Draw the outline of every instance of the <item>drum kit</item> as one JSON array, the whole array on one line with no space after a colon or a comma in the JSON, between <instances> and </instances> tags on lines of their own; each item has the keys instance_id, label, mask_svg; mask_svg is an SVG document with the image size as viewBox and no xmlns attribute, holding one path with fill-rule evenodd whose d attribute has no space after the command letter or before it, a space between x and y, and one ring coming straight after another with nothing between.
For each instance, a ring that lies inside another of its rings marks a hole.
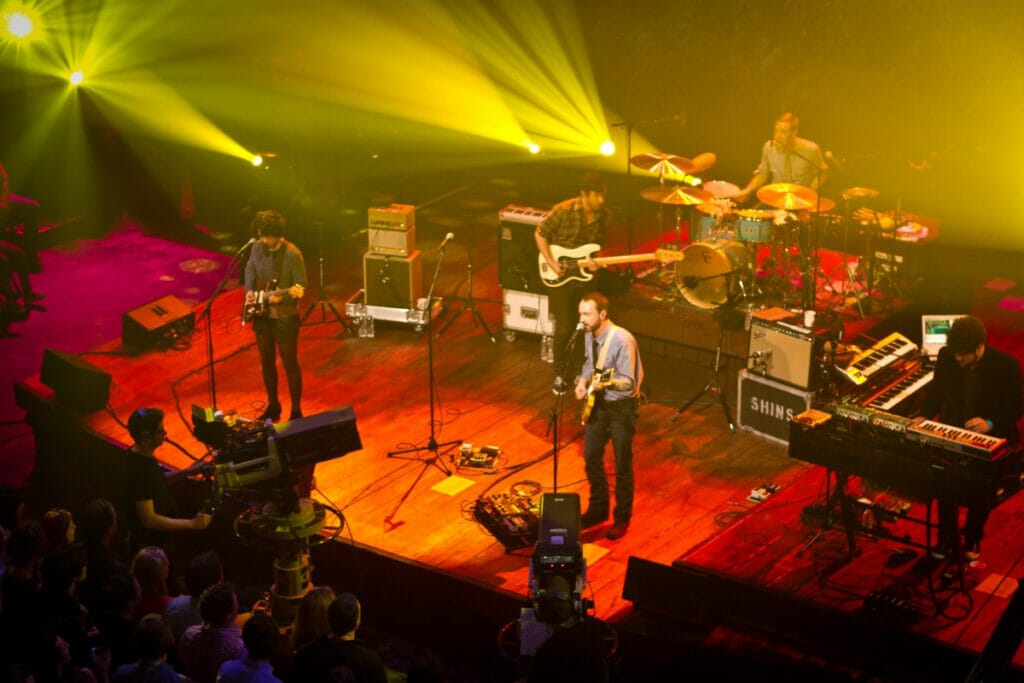
<instances>
[{"instance_id":1,"label":"drum kit","mask_svg":"<svg viewBox=\"0 0 1024 683\"><path fill-rule=\"evenodd\" d=\"M689 222L690 243L682 249L685 258L675 264L675 285L687 302L698 308L715 309L726 304L751 309L756 301L772 298L783 305L814 309L818 265L815 254L823 229L841 240L841 259L843 275L838 284L844 294L854 286L851 273L845 265L849 247L848 219L851 203L876 197L879 191L855 186L842 192L845 213L841 220L832 212L837 206L836 200L821 196L812 189L792 183L776 183L763 186L755 193L763 208L739 209L735 201L741 190L739 186L723 180L697 181L700 186L665 184L665 176L680 176L691 181L691 174L705 171L715 162L715 154L706 153L692 159L672 154L648 153L631 157L633 166L658 174L660 185L640 191L643 199L665 206L675 206L675 237L681 245L682 214L684 209L692 212Z\"/></svg>"}]
</instances>

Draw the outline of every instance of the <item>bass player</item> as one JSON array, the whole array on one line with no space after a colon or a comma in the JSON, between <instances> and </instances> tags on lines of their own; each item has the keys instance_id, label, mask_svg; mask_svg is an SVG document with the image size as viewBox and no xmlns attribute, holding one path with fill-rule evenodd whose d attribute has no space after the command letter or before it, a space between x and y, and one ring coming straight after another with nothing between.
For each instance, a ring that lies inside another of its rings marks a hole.
<instances>
[{"instance_id":1,"label":"bass player","mask_svg":"<svg viewBox=\"0 0 1024 683\"><path fill-rule=\"evenodd\" d=\"M581 178L578 196L566 200L554 206L547 216L536 228L535 239L538 249L549 267L555 273L562 276L566 267L552 256L551 244L570 249L589 244L604 245L611 212L604 206L608 187L598 173L587 173ZM572 281L546 290L549 300L549 310L554 318L553 362L556 378L564 378L569 374L570 368L578 367L582 360L582 353L578 352L569 357L567 346L577 322L577 305L589 286L579 281ZM592 271L596 271L598 267L591 254L588 267Z\"/></svg>"}]
</instances>

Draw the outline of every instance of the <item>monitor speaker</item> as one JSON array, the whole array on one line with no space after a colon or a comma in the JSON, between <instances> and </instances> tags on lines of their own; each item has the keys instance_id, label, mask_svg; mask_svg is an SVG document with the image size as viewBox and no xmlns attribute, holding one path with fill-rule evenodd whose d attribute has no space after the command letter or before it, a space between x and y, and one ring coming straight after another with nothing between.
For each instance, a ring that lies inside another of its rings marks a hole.
<instances>
[{"instance_id":1,"label":"monitor speaker","mask_svg":"<svg viewBox=\"0 0 1024 683\"><path fill-rule=\"evenodd\" d=\"M45 349L40 377L42 383L55 391L57 403L80 413L90 413L102 409L108 402L112 376L93 364L74 354Z\"/></svg>"},{"instance_id":2,"label":"monitor speaker","mask_svg":"<svg viewBox=\"0 0 1024 683\"><path fill-rule=\"evenodd\" d=\"M365 300L366 305L394 308L409 309L414 308L418 299L423 296L422 267L422 252L416 249L409 256L401 257L369 252L363 256Z\"/></svg>"},{"instance_id":3,"label":"monitor speaker","mask_svg":"<svg viewBox=\"0 0 1024 683\"><path fill-rule=\"evenodd\" d=\"M188 335L193 331L195 323L195 312L184 303L171 294L124 313L122 317L122 344L125 348L142 349L154 346L163 341L168 343L179 337Z\"/></svg>"}]
</instances>

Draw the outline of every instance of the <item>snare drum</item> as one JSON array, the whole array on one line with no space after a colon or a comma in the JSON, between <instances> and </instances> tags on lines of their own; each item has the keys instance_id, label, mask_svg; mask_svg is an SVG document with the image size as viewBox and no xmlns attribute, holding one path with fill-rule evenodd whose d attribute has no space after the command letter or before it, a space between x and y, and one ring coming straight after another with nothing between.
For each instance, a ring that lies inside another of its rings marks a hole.
<instances>
[{"instance_id":1,"label":"snare drum","mask_svg":"<svg viewBox=\"0 0 1024 683\"><path fill-rule=\"evenodd\" d=\"M736 231L738 237L745 242L758 243L766 243L772 240L772 225L775 213L765 210L756 210L750 209L737 212Z\"/></svg>"},{"instance_id":2,"label":"snare drum","mask_svg":"<svg viewBox=\"0 0 1024 683\"><path fill-rule=\"evenodd\" d=\"M723 234L713 234L707 239L688 245L684 250L684 259L676 263L675 272L677 286L687 301L698 308L711 309L723 304L739 289L739 283L749 267L751 257L745 245Z\"/></svg>"}]
</instances>

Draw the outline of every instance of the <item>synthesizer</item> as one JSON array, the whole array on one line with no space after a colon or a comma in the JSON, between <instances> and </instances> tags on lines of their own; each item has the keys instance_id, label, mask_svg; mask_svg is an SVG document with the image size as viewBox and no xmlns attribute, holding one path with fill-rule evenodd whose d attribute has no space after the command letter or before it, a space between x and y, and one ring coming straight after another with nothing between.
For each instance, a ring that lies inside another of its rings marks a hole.
<instances>
[{"instance_id":1,"label":"synthesizer","mask_svg":"<svg viewBox=\"0 0 1024 683\"><path fill-rule=\"evenodd\" d=\"M508 205L499 211L499 218L501 222L537 225L543 221L547 216L549 211L527 207L512 205Z\"/></svg>"},{"instance_id":2,"label":"synthesizer","mask_svg":"<svg viewBox=\"0 0 1024 683\"><path fill-rule=\"evenodd\" d=\"M876 374L900 359L908 356L917 351L918 346L901 334L894 332L876 343L856 356L846 368L837 368L846 379L856 385L863 385Z\"/></svg>"},{"instance_id":3,"label":"synthesizer","mask_svg":"<svg viewBox=\"0 0 1024 683\"><path fill-rule=\"evenodd\" d=\"M913 397L930 384L934 376L934 371L930 368L918 365L895 381L864 401L864 406L885 411L900 412L899 407Z\"/></svg>"},{"instance_id":4,"label":"synthesizer","mask_svg":"<svg viewBox=\"0 0 1024 683\"><path fill-rule=\"evenodd\" d=\"M1006 439L992 436L922 418L918 418L905 427L908 441L918 442L938 448L990 461L1001 456L1007 445Z\"/></svg>"}]
</instances>

